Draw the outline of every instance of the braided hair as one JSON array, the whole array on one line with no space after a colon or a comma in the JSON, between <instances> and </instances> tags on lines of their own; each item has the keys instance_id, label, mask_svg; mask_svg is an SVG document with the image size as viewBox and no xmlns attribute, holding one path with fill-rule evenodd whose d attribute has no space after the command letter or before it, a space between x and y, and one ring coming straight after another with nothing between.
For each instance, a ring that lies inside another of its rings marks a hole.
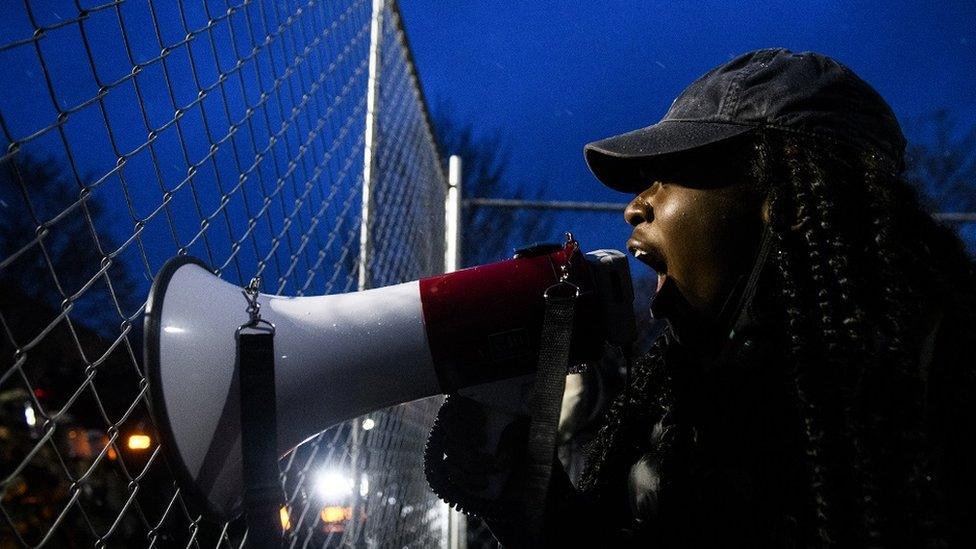
<instances>
[{"instance_id":1,"label":"braided hair","mask_svg":"<svg viewBox=\"0 0 976 549\"><path fill-rule=\"evenodd\" d=\"M957 235L924 212L914 191L882 156L780 130L766 130L747 138L744 175L768 195L768 225L774 240L761 293L773 320L761 330L783 350L776 366L788 381L783 388L795 410L795 428L808 489L800 545L925 545L959 538L963 520L958 511L965 495L966 456L973 456L975 375L973 365L950 351L935 352L931 361L922 358L938 325L940 334L976 335L976 271ZM579 484L585 491L602 498L619 486L637 457L652 450L662 456L662 475L682 475L679 450L686 441L681 392L675 390L674 376L681 366L669 363L671 340L662 337L635 366L632 384L612 405L592 447L590 459ZM939 350L960 344L958 340L940 341ZM946 424L960 425L962 433L948 431Z\"/></svg>"}]
</instances>

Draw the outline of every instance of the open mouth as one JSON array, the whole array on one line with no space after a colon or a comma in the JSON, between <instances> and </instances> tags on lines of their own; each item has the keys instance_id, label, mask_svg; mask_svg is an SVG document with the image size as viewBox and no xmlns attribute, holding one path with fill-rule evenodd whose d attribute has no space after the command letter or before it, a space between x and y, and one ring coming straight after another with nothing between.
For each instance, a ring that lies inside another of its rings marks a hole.
<instances>
[{"instance_id":1,"label":"open mouth","mask_svg":"<svg viewBox=\"0 0 976 549\"><path fill-rule=\"evenodd\" d=\"M657 273L657 282L655 294L659 293L663 287L667 279L666 268L665 262L661 259L659 254L652 252L653 248L632 238L627 242L627 248L636 259L649 266Z\"/></svg>"},{"instance_id":2,"label":"open mouth","mask_svg":"<svg viewBox=\"0 0 976 549\"><path fill-rule=\"evenodd\" d=\"M658 273L662 275L666 273L666 264L661 255L654 247L633 237L627 241L627 247L631 254L639 261L647 265L653 269Z\"/></svg>"}]
</instances>

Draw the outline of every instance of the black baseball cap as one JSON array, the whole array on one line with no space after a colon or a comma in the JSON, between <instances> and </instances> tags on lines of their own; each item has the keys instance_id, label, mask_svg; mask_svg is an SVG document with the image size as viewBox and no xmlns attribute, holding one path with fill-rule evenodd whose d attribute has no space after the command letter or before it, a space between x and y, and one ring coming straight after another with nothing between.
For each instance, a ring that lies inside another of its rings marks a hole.
<instances>
[{"instance_id":1,"label":"black baseball cap","mask_svg":"<svg viewBox=\"0 0 976 549\"><path fill-rule=\"evenodd\" d=\"M757 50L742 55L706 73L690 85L676 98L663 118L657 124L587 144L583 152L589 168L600 181L609 187L624 192L636 192L646 187L648 170L678 158L688 158L688 153L700 148L719 144L764 128L794 132L879 155L879 162L894 171L901 170L906 142L892 109L874 89L845 66L829 57L813 52L795 53L783 48Z\"/></svg>"}]
</instances>

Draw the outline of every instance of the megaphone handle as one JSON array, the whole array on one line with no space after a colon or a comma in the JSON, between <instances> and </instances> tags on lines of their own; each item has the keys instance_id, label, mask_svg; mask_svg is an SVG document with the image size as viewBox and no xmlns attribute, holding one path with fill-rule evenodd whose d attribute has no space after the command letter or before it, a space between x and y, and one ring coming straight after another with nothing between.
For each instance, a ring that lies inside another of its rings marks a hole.
<instances>
[{"instance_id":1,"label":"megaphone handle","mask_svg":"<svg viewBox=\"0 0 976 549\"><path fill-rule=\"evenodd\" d=\"M244 508L246 515L248 547L259 549L277 549L283 547L282 520L279 516L283 495L278 466L273 338L274 331L253 333L245 330L239 330L237 336L240 390L241 432L244 490Z\"/></svg>"}]
</instances>

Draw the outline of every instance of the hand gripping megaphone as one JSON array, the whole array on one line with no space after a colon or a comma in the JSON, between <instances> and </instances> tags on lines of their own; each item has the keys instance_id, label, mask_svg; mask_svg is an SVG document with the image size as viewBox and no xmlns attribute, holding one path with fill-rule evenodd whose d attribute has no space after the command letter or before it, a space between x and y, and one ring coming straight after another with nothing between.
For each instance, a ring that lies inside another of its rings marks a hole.
<instances>
[{"instance_id":1,"label":"hand gripping megaphone","mask_svg":"<svg viewBox=\"0 0 976 549\"><path fill-rule=\"evenodd\" d=\"M633 338L632 290L627 257L615 250L602 250L581 255L573 245L530 248L508 260L386 287L345 294L305 297L257 294L262 318L275 325L274 372L279 456L334 424L381 408L531 373L536 365L544 307L543 294L566 273L579 290L570 355L572 364L599 358L604 340L622 344ZM235 518L242 510L241 424L235 332L248 321L247 304L240 288L218 278L204 262L182 255L167 262L154 280L145 311L145 352L152 406L161 442L189 505L215 520Z\"/></svg>"}]
</instances>

